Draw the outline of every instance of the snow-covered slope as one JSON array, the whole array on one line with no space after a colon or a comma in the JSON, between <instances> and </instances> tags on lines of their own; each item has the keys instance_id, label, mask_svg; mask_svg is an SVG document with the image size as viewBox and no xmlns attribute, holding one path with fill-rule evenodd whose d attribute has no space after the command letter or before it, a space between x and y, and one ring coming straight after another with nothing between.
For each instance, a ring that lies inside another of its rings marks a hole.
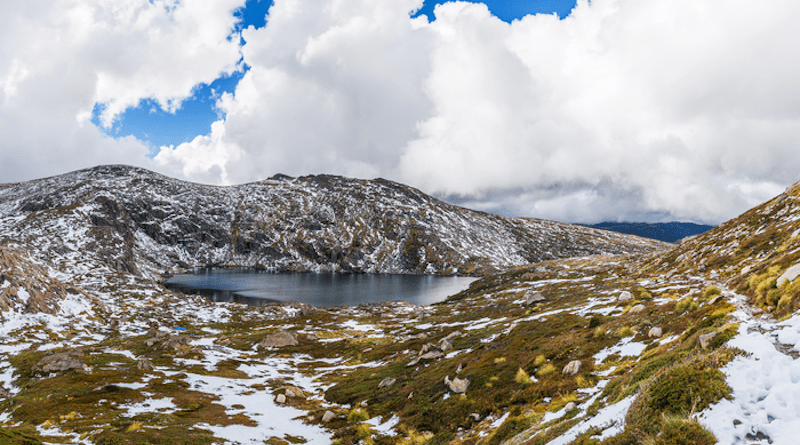
<instances>
[{"instance_id":1,"label":"snow-covered slope","mask_svg":"<svg viewBox=\"0 0 800 445\"><path fill-rule=\"evenodd\" d=\"M664 247L662 243L637 237L543 220L500 217L447 204L412 188L386 180L358 180L326 175L295 178L281 175L260 182L228 187L207 186L176 180L146 170L124 166L103 166L44 179L0 186L0 236L30 246L34 255L55 264L82 263L87 267L102 265L112 270L152 277L179 269L211 265L246 266L295 271L314 270L393 273L484 274L542 260L605 253L643 252Z\"/></svg>"}]
</instances>

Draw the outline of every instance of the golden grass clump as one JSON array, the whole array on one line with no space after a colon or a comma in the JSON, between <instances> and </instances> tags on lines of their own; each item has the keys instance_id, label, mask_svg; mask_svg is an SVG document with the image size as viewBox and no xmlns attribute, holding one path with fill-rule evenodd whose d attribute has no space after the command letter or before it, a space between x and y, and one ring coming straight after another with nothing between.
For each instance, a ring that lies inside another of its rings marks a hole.
<instances>
[{"instance_id":1,"label":"golden grass clump","mask_svg":"<svg viewBox=\"0 0 800 445\"><path fill-rule=\"evenodd\" d=\"M538 355L534 360L534 366L539 367L547 363L547 360L545 356L543 355Z\"/></svg>"},{"instance_id":2,"label":"golden grass clump","mask_svg":"<svg viewBox=\"0 0 800 445\"><path fill-rule=\"evenodd\" d=\"M538 377L540 377L548 375L556 371L556 370L555 366L549 363L548 363L537 371L535 374Z\"/></svg>"},{"instance_id":3,"label":"golden grass clump","mask_svg":"<svg viewBox=\"0 0 800 445\"><path fill-rule=\"evenodd\" d=\"M515 376L515 382L522 385L528 385L533 383L533 381L525 370L520 367L517 372Z\"/></svg>"}]
</instances>

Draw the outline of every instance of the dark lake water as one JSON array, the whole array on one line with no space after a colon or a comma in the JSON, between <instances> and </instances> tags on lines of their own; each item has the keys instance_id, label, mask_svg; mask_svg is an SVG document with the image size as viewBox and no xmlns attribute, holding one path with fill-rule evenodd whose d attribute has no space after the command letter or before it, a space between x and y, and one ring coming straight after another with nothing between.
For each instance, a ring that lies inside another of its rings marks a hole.
<instances>
[{"instance_id":1,"label":"dark lake water","mask_svg":"<svg viewBox=\"0 0 800 445\"><path fill-rule=\"evenodd\" d=\"M447 277L424 275L307 273L276 273L246 269L202 269L193 274L174 275L164 283L169 288L184 292L204 295L215 301L232 301L256 305L278 302L297 301L319 307L354 305L392 300L400 300L420 305L426 305L441 301L467 288L476 279L467 277Z\"/></svg>"}]
</instances>

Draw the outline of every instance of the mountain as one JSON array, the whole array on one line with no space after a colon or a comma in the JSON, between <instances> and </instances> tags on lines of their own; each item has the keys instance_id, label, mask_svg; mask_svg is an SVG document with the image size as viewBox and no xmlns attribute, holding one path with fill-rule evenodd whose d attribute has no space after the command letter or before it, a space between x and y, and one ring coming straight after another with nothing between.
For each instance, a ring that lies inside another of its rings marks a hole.
<instances>
[{"instance_id":1,"label":"mountain","mask_svg":"<svg viewBox=\"0 0 800 445\"><path fill-rule=\"evenodd\" d=\"M672 243L678 242L682 239L700 234L714 228L714 226L683 222L655 223L631 222L603 222L598 224L588 225L590 227L649 238Z\"/></svg>"},{"instance_id":2,"label":"mountain","mask_svg":"<svg viewBox=\"0 0 800 445\"><path fill-rule=\"evenodd\" d=\"M481 275L536 261L565 257L650 251L665 246L652 240L549 221L521 218L505 218L444 203L413 188L385 180L359 180L327 175L296 177L281 175L259 182L227 187L208 186L176 180L146 170L124 166L103 166L44 179L0 186L0 235L32 247L32 254L53 263L76 252L114 270L150 277L201 266L244 266L286 271L325 271Z\"/></svg>"},{"instance_id":3,"label":"mountain","mask_svg":"<svg viewBox=\"0 0 800 445\"><path fill-rule=\"evenodd\" d=\"M156 271L218 259L223 264L243 264L251 256L236 250L234 238L240 214L251 205L256 223L278 213L299 230L318 207L304 207L291 215L269 192L279 190L293 202L344 203L342 208L402 212L406 221L439 221L443 227L428 229L444 242L496 239L497 233L476 235L471 225L451 222L468 214L492 228L517 227L515 222L444 205L400 185L336 178L336 186L319 186L320 177L276 178L260 183L224 188L184 183L133 168L105 167L22 184L1 184L0 305L0 436L17 443L128 444L448 444L634 445L793 444L799 431L800 349L800 182L774 199L679 245L625 254L557 258L519 265L483 260L501 271L481 278L464 291L430 307L391 301L354 307L313 308L296 302L256 307L171 292L159 283ZM352 218L334 209L328 234L352 233ZM353 204L341 190L398 190L386 198L361 193ZM563 228L578 243L594 230ZM194 232L181 226L195 214L202 215ZM336 262L312 261L297 264L331 267ZM397 224L400 239L412 232ZM382 220L376 215L363 217L377 225Z\"/></svg>"}]
</instances>

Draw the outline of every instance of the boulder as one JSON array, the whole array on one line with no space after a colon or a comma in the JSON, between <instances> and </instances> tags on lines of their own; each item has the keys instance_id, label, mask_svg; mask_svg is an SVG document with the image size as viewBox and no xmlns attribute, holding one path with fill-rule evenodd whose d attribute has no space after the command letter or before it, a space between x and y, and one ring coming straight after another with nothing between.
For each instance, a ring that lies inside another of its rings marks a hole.
<instances>
[{"instance_id":1,"label":"boulder","mask_svg":"<svg viewBox=\"0 0 800 445\"><path fill-rule=\"evenodd\" d=\"M288 386L290 387L285 387L284 393L286 397L297 398L304 398L305 394L303 390L297 387L296 387Z\"/></svg>"},{"instance_id":2,"label":"boulder","mask_svg":"<svg viewBox=\"0 0 800 445\"><path fill-rule=\"evenodd\" d=\"M643 311L646 307L642 304L638 304L631 307L631 309L627 312L632 313L639 313Z\"/></svg>"},{"instance_id":3,"label":"boulder","mask_svg":"<svg viewBox=\"0 0 800 445\"><path fill-rule=\"evenodd\" d=\"M660 338L663 334L662 328L658 327L652 327L648 332L648 337L651 338Z\"/></svg>"},{"instance_id":4,"label":"boulder","mask_svg":"<svg viewBox=\"0 0 800 445\"><path fill-rule=\"evenodd\" d=\"M445 355L441 351L435 350L422 354L410 362L407 366L413 366L423 360L432 360L443 357Z\"/></svg>"},{"instance_id":5,"label":"boulder","mask_svg":"<svg viewBox=\"0 0 800 445\"><path fill-rule=\"evenodd\" d=\"M633 295L628 291L622 291L618 297L618 302L623 302L628 301L633 299Z\"/></svg>"},{"instance_id":6,"label":"boulder","mask_svg":"<svg viewBox=\"0 0 800 445\"><path fill-rule=\"evenodd\" d=\"M326 410L322 417L322 422L325 423L329 422L335 418L336 416L334 413L328 410Z\"/></svg>"},{"instance_id":7,"label":"boulder","mask_svg":"<svg viewBox=\"0 0 800 445\"><path fill-rule=\"evenodd\" d=\"M160 348L163 349L170 349L177 350L184 346L188 345L189 338L184 336L171 336L166 339L163 343Z\"/></svg>"},{"instance_id":8,"label":"boulder","mask_svg":"<svg viewBox=\"0 0 800 445\"><path fill-rule=\"evenodd\" d=\"M278 394L276 398L276 402L280 404L284 404L286 401L286 396L283 394Z\"/></svg>"},{"instance_id":9,"label":"boulder","mask_svg":"<svg viewBox=\"0 0 800 445\"><path fill-rule=\"evenodd\" d=\"M712 332L710 333L704 334L699 336L698 339L699 337L700 344L703 349L707 349L710 345L710 342L716 337L717 333L716 332Z\"/></svg>"},{"instance_id":10,"label":"boulder","mask_svg":"<svg viewBox=\"0 0 800 445\"><path fill-rule=\"evenodd\" d=\"M394 378L388 377L384 379L378 384L378 386L379 390L381 388L390 387L395 384L397 380Z\"/></svg>"},{"instance_id":11,"label":"boulder","mask_svg":"<svg viewBox=\"0 0 800 445\"><path fill-rule=\"evenodd\" d=\"M535 304L546 301L546 299L541 292L528 290L525 294L525 304L528 305Z\"/></svg>"},{"instance_id":12,"label":"boulder","mask_svg":"<svg viewBox=\"0 0 800 445\"><path fill-rule=\"evenodd\" d=\"M437 347L443 352L447 351L453 348L453 345L448 339L444 338L438 342Z\"/></svg>"},{"instance_id":13,"label":"boulder","mask_svg":"<svg viewBox=\"0 0 800 445\"><path fill-rule=\"evenodd\" d=\"M452 340L453 338L460 337L463 335L460 331L457 330L452 332L451 333L444 337L444 339L448 340Z\"/></svg>"},{"instance_id":14,"label":"boulder","mask_svg":"<svg viewBox=\"0 0 800 445\"><path fill-rule=\"evenodd\" d=\"M76 358L77 353L71 352L66 352L49 355L42 358L37 364L32 367L32 370L36 371L47 372L45 373L71 370L75 370L81 372L88 373L92 373L92 368Z\"/></svg>"},{"instance_id":15,"label":"boulder","mask_svg":"<svg viewBox=\"0 0 800 445\"><path fill-rule=\"evenodd\" d=\"M258 346L266 348L271 347L277 347L294 346L299 344L296 333L287 331L282 331L277 333L271 334L264 338L262 341L258 343Z\"/></svg>"},{"instance_id":16,"label":"boulder","mask_svg":"<svg viewBox=\"0 0 800 445\"><path fill-rule=\"evenodd\" d=\"M575 402L568 402L564 407L565 412L569 412L577 408L577 404L576 406Z\"/></svg>"},{"instance_id":17,"label":"boulder","mask_svg":"<svg viewBox=\"0 0 800 445\"><path fill-rule=\"evenodd\" d=\"M562 369L562 374L567 375L574 375L578 373L580 369L582 363L578 360L574 360L570 362Z\"/></svg>"},{"instance_id":18,"label":"boulder","mask_svg":"<svg viewBox=\"0 0 800 445\"><path fill-rule=\"evenodd\" d=\"M152 364L148 358L140 358L137 363L137 367L139 370L146 371L153 371L154 368Z\"/></svg>"},{"instance_id":19,"label":"boulder","mask_svg":"<svg viewBox=\"0 0 800 445\"><path fill-rule=\"evenodd\" d=\"M461 394L465 393L470 383L469 379L461 379L456 377L452 380L449 379L449 376L445 376L444 381L445 385L453 392L456 393Z\"/></svg>"},{"instance_id":20,"label":"boulder","mask_svg":"<svg viewBox=\"0 0 800 445\"><path fill-rule=\"evenodd\" d=\"M794 279L800 276L800 263L799 263L789 268L778 278L777 282L777 286L781 286L785 282L791 283Z\"/></svg>"}]
</instances>

